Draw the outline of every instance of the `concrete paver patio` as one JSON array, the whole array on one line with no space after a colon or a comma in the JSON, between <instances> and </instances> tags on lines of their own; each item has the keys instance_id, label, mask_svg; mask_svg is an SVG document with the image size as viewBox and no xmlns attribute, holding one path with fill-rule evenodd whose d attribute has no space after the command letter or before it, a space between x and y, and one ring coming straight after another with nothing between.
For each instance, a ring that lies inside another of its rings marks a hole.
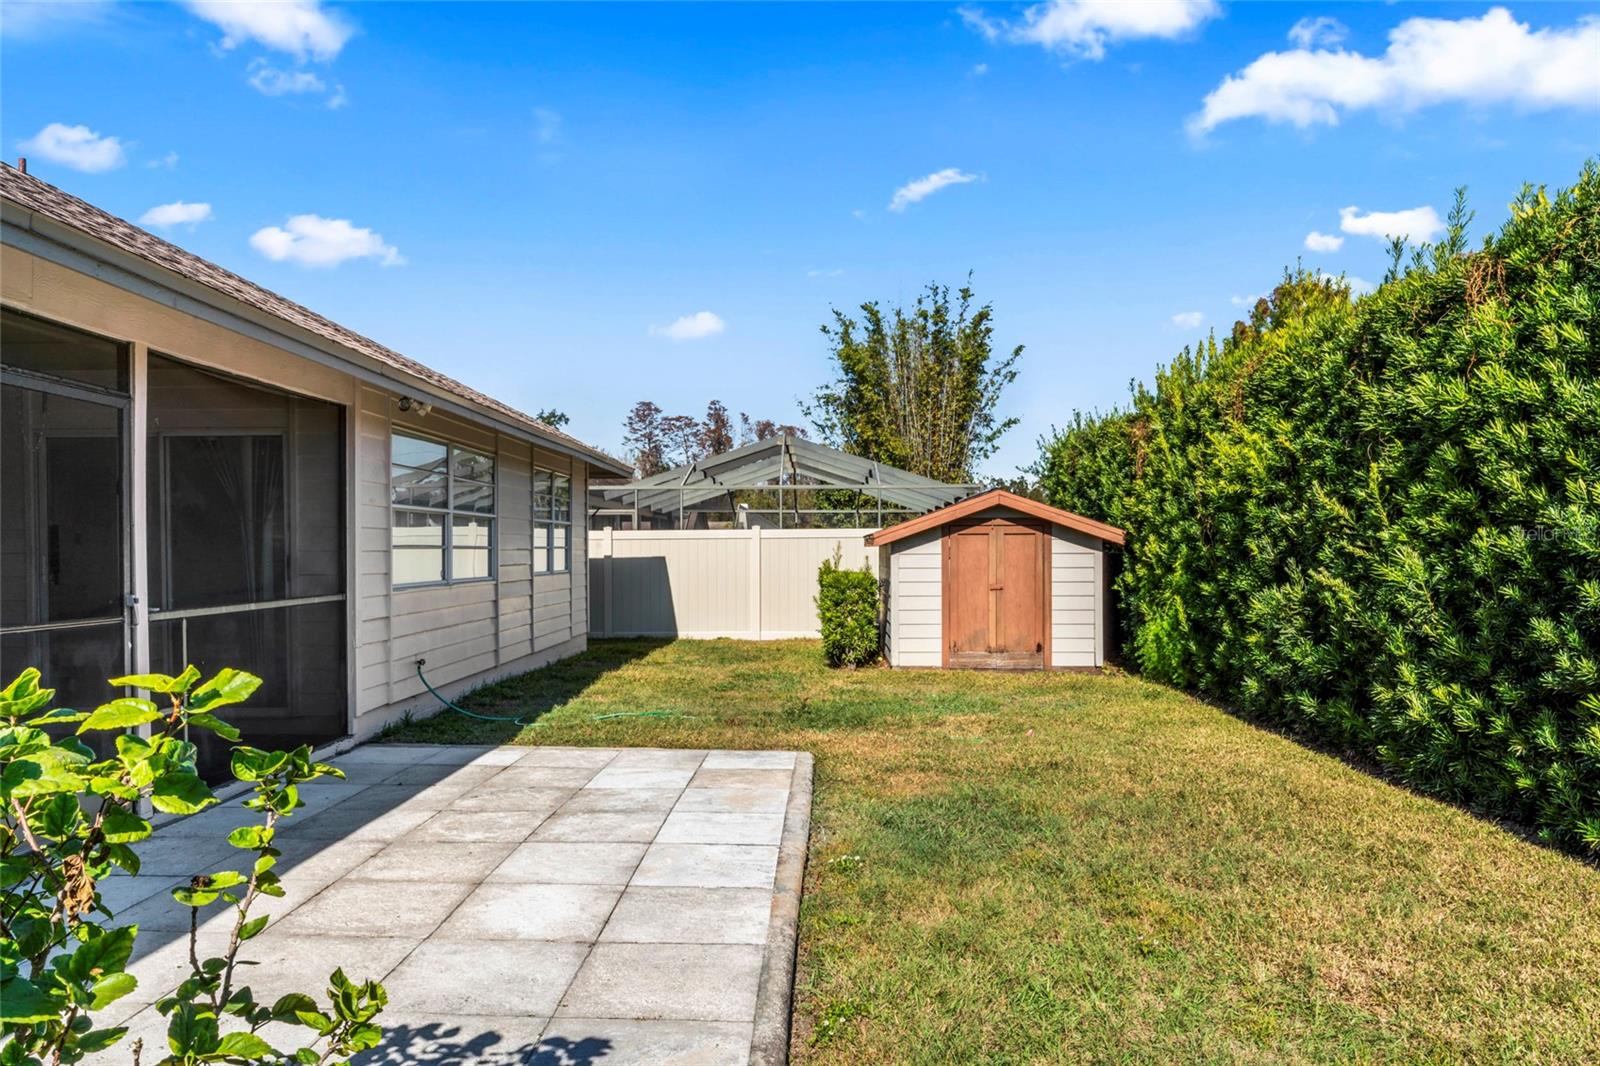
<instances>
[{"instance_id":1,"label":"concrete paver patio","mask_svg":"<svg viewBox=\"0 0 1600 1066\"><path fill-rule=\"evenodd\" d=\"M285 899L264 899L252 913L274 915L266 931L248 943L242 957L259 960L242 979L266 1003L289 990L321 992L331 968L341 965L353 979L379 978L389 989L385 1046L359 1060L368 1063L710 1064L782 1061L792 974L795 918L810 808L810 756L789 752L367 745L334 760L349 776L306 786L306 808L279 824ZM144 869L138 878L116 876L100 887L120 920L141 925L132 971L140 986L101 1021L131 1027L125 1042L97 1061L130 1062L130 1041L143 1037L149 1063L164 1049L165 1019L150 1005L186 974L188 913L166 891L194 873L237 867L239 852L223 843L230 827L252 820L237 800L163 828L140 848ZM232 918L211 908L200 929L201 953L220 953ZM291 1048L311 1031L267 1032Z\"/></svg>"}]
</instances>

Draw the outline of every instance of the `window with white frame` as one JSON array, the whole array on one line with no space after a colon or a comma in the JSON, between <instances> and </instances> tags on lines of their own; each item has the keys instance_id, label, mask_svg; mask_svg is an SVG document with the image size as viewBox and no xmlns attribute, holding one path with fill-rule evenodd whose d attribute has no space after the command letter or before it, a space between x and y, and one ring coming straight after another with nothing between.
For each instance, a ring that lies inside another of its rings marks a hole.
<instances>
[{"instance_id":1,"label":"window with white frame","mask_svg":"<svg viewBox=\"0 0 1600 1066\"><path fill-rule=\"evenodd\" d=\"M392 435L391 474L393 584L400 585L423 584L487 579L492 576L495 516L495 457L458 446L396 432Z\"/></svg>"},{"instance_id":2,"label":"window with white frame","mask_svg":"<svg viewBox=\"0 0 1600 1066\"><path fill-rule=\"evenodd\" d=\"M560 573L570 569L571 508L571 482L568 475L535 469L532 482L532 557L534 573Z\"/></svg>"}]
</instances>

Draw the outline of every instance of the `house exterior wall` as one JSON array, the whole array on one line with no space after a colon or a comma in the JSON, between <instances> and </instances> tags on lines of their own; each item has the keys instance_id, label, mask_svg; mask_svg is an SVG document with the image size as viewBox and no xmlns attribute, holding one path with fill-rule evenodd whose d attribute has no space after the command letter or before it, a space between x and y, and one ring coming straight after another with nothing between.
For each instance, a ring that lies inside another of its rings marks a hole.
<instances>
[{"instance_id":1,"label":"house exterior wall","mask_svg":"<svg viewBox=\"0 0 1600 1066\"><path fill-rule=\"evenodd\" d=\"M942 663L942 530L933 529L890 545L890 628L889 661L895 667L940 667Z\"/></svg>"},{"instance_id":2,"label":"house exterior wall","mask_svg":"<svg viewBox=\"0 0 1600 1066\"><path fill-rule=\"evenodd\" d=\"M131 485L136 613L134 663L136 671L147 667L148 596L144 581L146 429L143 419L144 368L151 352L246 380L337 404L345 410L347 661L351 734L367 737L406 712L427 713L438 707L415 676L415 659L426 658L429 680L448 696L580 651L587 643L587 570L582 503L587 489L586 462L437 409L425 418L398 412L403 383L390 391L222 324L223 314L199 315L112 283L9 244L0 245L0 297L10 308L130 344L134 403L129 435L134 471ZM497 459L497 528L494 578L476 582L394 589L390 584L389 434L398 427L493 453ZM573 513L568 573L533 575L530 559L531 470L536 466L572 477Z\"/></svg>"}]
</instances>

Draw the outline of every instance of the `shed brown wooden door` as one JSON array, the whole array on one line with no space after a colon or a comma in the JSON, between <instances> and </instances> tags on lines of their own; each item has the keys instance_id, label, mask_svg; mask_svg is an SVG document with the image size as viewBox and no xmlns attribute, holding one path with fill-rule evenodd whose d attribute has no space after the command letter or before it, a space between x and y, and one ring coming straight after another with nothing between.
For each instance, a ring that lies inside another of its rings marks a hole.
<instances>
[{"instance_id":1,"label":"shed brown wooden door","mask_svg":"<svg viewBox=\"0 0 1600 1066\"><path fill-rule=\"evenodd\" d=\"M1018 669L1043 668L1049 666L1049 537L1046 527L1008 519L995 519L981 523L952 526L945 532L943 580L944 664L951 667Z\"/></svg>"}]
</instances>

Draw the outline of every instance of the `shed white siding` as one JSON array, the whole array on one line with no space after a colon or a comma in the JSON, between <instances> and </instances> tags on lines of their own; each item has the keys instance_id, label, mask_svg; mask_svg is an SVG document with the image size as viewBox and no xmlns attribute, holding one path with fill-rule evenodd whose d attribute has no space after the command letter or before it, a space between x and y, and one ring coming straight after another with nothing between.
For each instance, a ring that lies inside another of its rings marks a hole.
<instances>
[{"instance_id":1,"label":"shed white siding","mask_svg":"<svg viewBox=\"0 0 1600 1066\"><path fill-rule=\"evenodd\" d=\"M889 657L892 667L940 667L942 663L942 538L940 529L933 529L891 545Z\"/></svg>"},{"instance_id":2,"label":"shed white siding","mask_svg":"<svg viewBox=\"0 0 1600 1066\"><path fill-rule=\"evenodd\" d=\"M1053 667L1094 667L1103 663L1101 647L1103 623L1100 598L1101 578L1104 556L1098 541L1076 531L1052 525L1051 608L1051 661Z\"/></svg>"}]
</instances>

